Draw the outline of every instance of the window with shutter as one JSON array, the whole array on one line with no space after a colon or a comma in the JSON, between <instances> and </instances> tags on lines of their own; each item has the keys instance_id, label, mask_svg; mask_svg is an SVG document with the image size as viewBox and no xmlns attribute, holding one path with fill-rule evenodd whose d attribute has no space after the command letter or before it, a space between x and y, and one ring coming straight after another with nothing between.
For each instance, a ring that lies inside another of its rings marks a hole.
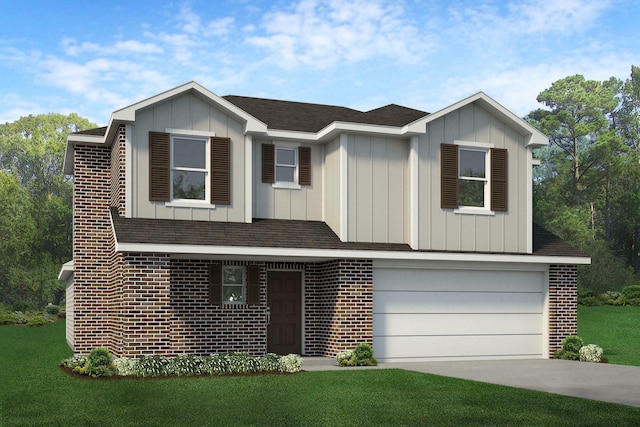
<instances>
[{"instance_id":1,"label":"window with shutter","mask_svg":"<svg viewBox=\"0 0 640 427\"><path fill-rule=\"evenodd\" d=\"M441 144L441 208L446 209L453 209L458 213L488 214L507 211L508 207L507 198L507 149L492 148L490 144L474 142L456 141L456 144Z\"/></svg>"},{"instance_id":2,"label":"window with shutter","mask_svg":"<svg viewBox=\"0 0 640 427\"><path fill-rule=\"evenodd\" d=\"M283 144L262 144L262 183L272 183L274 188L281 188L298 189L302 186L311 186L311 148L307 146L300 146Z\"/></svg>"}]
</instances>

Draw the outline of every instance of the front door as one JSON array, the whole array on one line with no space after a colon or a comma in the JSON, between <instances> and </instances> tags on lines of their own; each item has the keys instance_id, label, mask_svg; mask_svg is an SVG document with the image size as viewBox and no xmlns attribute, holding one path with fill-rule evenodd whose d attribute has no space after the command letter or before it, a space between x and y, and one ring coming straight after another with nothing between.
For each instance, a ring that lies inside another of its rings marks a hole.
<instances>
[{"instance_id":1,"label":"front door","mask_svg":"<svg viewBox=\"0 0 640 427\"><path fill-rule=\"evenodd\" d=\"M270 311L270 320L267 330L267 352L283 355L290 354L301 354L302 344L302 281L300 272L280 271L269 271L267 277L267 301Z\"/></svg>"}]
</instances>

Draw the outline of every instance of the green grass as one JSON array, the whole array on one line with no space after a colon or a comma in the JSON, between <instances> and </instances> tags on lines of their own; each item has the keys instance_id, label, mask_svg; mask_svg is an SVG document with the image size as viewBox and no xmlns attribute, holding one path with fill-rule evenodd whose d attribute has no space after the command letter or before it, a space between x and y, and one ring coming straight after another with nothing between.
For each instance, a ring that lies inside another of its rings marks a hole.
<instances>
[{"instance_id":1,"label":"green grass","mask_svg":"<svg viewBox=\"0 0 640 427\"><path fill-rule=\"evenodd\" d=\"M640 366L640 307L636 306L578 306L578 335L583 338L585 344L596 344L604 348L604 357L608 358L609 363Z\"/></svg>"},{"instance_id":2,"label":"green grass","mask_svg":"<svg viewBox=\"0 0 640 427\"><path fill-rule=\"evenodd\" d=\"M43 327L33 328L0 326L0 426L131 426L258 425L456 425L614 425L619 426L636 425L640 419L640 408L630 407L399 370L347 370L328 372L307 372L291 375L272 375L233 377L98 380L70 377L57 368L58 361L72 354L64 342L64 322L60 322Z\"/></svg>"}]
</instances>

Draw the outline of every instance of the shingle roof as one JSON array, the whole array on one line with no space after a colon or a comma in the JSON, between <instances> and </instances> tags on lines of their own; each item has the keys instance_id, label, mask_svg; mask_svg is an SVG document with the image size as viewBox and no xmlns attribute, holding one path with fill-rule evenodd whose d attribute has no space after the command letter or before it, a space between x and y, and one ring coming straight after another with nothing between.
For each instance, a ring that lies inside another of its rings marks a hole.
<instances>
[{"instance_id":1,"label":"shingle roof","mask_svg":"<svg viewBox=\"0 0 640 427\"><path fill-rule=\"evenodd\" d=\"M112 208L112 215L116 238L119 243L227 246L271 248L354 250L399 251L413 251L408 244L351 242L342 242L326 223L319 221L256 219L251 223L238 223L138 218L126 218L119 216L116 209ZM567 243L540 227L534 224L534 256L553 256L584 257L585 255Z\"/></svg>"},{"instance_id":2,"label":"shingle roof","mask_svg":"<svg viewBox=\"0 0 640 427\"><path fill-rule=\"evenodd\" d=\"M586 255L568 243L542 227L534 223L533 226L533 251L535 255L546 256L558 256L581 257L586 257Z\"/></svg>"},{"instance_id":3,"label":"shingle roof","mask_svg":"<svg viewBox=\"0 0 640 427\"><path fill-rule=\"evenodd\" d=\"M222 97L264 123L271 129L311 132L317 132L333 122L337 121L392 126L403 126L427 115L426 112L392 104L366 112L345 107L307 103L228 95Z\"/></svg>"}]
</instances>

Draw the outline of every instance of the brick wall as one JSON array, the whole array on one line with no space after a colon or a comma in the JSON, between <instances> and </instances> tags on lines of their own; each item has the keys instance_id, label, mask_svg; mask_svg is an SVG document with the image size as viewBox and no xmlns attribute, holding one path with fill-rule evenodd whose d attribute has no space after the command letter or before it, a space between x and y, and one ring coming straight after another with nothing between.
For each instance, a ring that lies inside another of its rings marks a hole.
<instances>
[{"instance_id":1,"label":"brick wall","mask_svg":"<svg viewBox=\"0 0 640 427\"><path fill-rule=\"evenodd\" d=\"M112 288L110 267L113 248L113 239L109 214L110 194L110 148L77 144L74 149L73 233L74 283L73 339L75 352L86 353L93 347L109 345L108 340L111 335L113 315L110 305Z\"/></svg>"},{"instance_id":2,"label":"brick wall","mask_svg":"<svg viewBox=\"0 0 640 427\"><path fill-rule=\"evenodd\" d=\"M110 206L118 208L118 211L121 216L125 216L125 140L126 136L125 129L125 125L120 125L114 138L111 148L111 160L110 164L111 170L111 176L110 189L111 193L110 202Z\"/></svg>"},{"instance_id":3,"label":"brick wall","mask_svg":"<svg viewBox=\"0 0 640 427\"><path fill-rule=\"evenodd\" d=\"M353 348L360 343L373 343L373 323L372 260L334 260L321 263L307 265L305 279L306 318L305 331L307 355L320 356L334 356L340 351Z\"/></svg>"},{"instance_id":4,"label":"brick wall","mask_svg":"<svg viewBox=\"0 0 640 427\"><path fill-rule=\"evenodd\" d=\"M260 280L260 306L251 306L246 304L213 306L208 303L208 265L213 261L197 260L170 260L170 307L172 314L170 332L165 336L170 338L171 354L187 353L203 355L208 354L241 351L256 355L265 354L267 345L266 339L267 317L266 294L266 267L261 263ZM248 265L254 263L241 261L224 261L222 265Z\"/></svg>"},{"instance_id":5,"label":"brick wall","mask_svg":"<svg viewBox=\"0 0 640 427\"><path fill-rule=\"evenodd\" d=\"M575 335L577 332L577 267L574 265L550 265L549 272L549 356L553 358L553 353L557 350L561 348L562 340L569 335Z\"/></svg>"}]
</instances>

